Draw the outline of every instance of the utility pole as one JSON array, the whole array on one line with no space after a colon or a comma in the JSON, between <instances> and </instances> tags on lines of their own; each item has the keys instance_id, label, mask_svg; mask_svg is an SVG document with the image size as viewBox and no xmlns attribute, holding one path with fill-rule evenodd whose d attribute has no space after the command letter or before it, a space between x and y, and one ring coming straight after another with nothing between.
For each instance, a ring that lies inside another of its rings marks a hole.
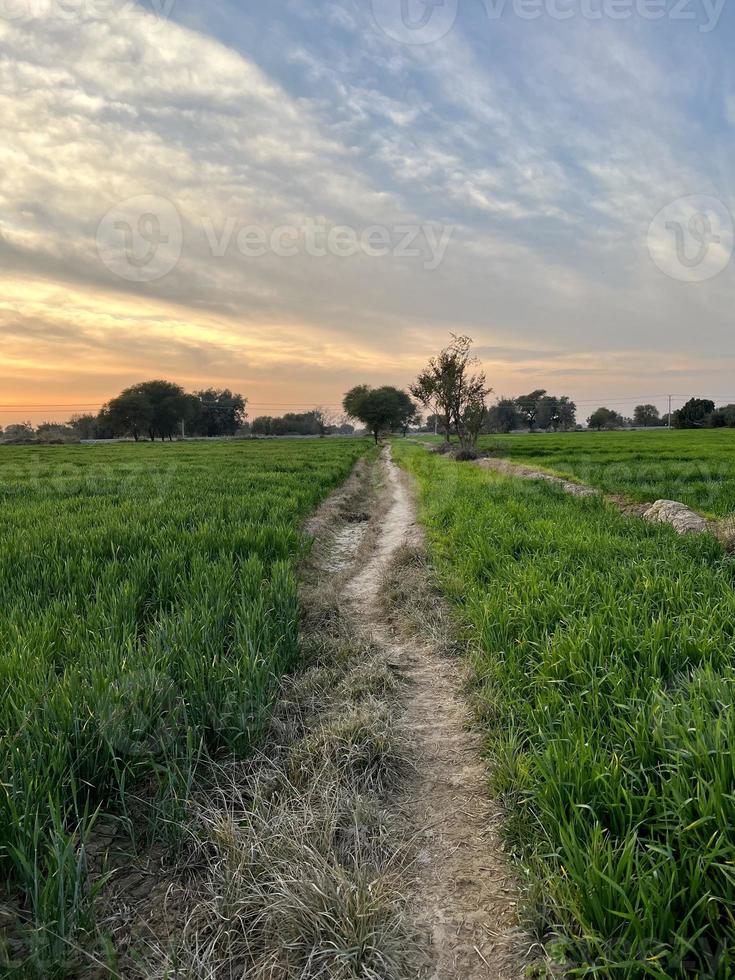
<instances>
[{"instance_id":1,"label":"utility pole","mask_svg":"<svg viewBox=\"0 0 735 980\"><path fill-rule=\"evenodd\" d=\"M668 428L671 429L672 427L672 397L673 397L670 393L668 396Z\"/></svg>"},{"instance_id":2,"label":"utility pole","mask_svg":"<svg viewBox=\"0 0 735 980\"><path fill-rule=\"evenodd\" d=\"M185 422L183 418L181 420L181 436L182 440L185 440Z\"/></svg>"}]
</instances>

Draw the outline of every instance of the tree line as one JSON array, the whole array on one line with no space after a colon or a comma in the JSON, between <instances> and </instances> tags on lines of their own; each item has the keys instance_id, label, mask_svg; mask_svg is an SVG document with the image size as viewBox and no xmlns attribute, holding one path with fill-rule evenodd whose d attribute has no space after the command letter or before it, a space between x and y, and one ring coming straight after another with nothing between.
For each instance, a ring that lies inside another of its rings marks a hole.
<instances>
[{"instance_id":1,"label":"tree line","mask_svg":"<svg viewBox=\"0 0 735 980\"><path fill-rule=\"evenodd\" d=\"M246 424L246 398L227 389L210 388L188 393L178 384L163 380L153 380L128 387L102 407L97 414L89 413L73 415L66 423L43 423L35 428L28 422L7 426L2 434L3 442L65 443L86 440L131 437L135 440L170 440L181 434L202 437L233 436L242 432Z\"/></svg>"},{"instance_id":2,"label":"tree line","mask_svg":"<svg viewBox=\"0 0 735 980\"><path fill-rule=\"evenodd\" d=\"M381 435L400 432L405 436L412 427L422 426L422 410L429 415L424 429L441 431L447 443L456 435L462 453L474 453L480 433L506 433L516 430L563 432L583 428L576 421L576 404L567 396L550 395L544 388L513 398L500 398L489 407L486 399L492 392L479 363L472 353L470 337L452 335L451 343L430 360L406 391L390 386L358 385L345 394L343 401L345 417L335 418L319 407L303 413L287 413L280 417L261 416L247 423L247 399L229 389L205 388L188 394L180 385L164 380L147 381L126 388L95 414L76 414L64 424L46 422L35 428L27 422L7 426L0 434L4 442L67 442L124 437L169 440L181 434L194 437L253 436L301 436L352 435L355 431L348 418L360 421L377 442ZM693 398L671 416L673 428L735 428L735 404L716 408L713 400ZM587 418L588 427L598 431L633 427L666 426L670 420L651 404L640 404L630 419L602 405Z\"/></svg>"},{"instance_id":3,"label":"tree line","mask_svg":"<svg viewBox=\"0 0 735 980\"><path fill-rule=\"evenodd\" d=\"M326 410L318 408L302 413L287 413L280 417L262 416L255 418L250 426L250 433L255 436L310 436L349 435L355 433L355 427L342 419L334 419Z\"/></svg>"},{"instance_id":4,"label":"tree line","mask_svg":"<svg viewBox=\"0 0 735 980\"><path fill-rule=\"evenodd\" d=\"M671 413L671 427L679 429L712 428L735 427L735 405L729 404L715 409L715 402L709 399L690 398L683 407ZM669 425L668 414L661 415L653 404L642 404L635 407L632 417L628 418L614 410L604 407L598 408L588 419L588 427L597 431L619 429L633 427L660 427Z\"/></svg>"},{"instance_id":5,"label":"tree line","mask_svg":"<svg viewBox=\"0 0 735 980\"><path fill-rule=\"evenodd\" d=\"M567 396L552 396L544 389L536 389L528 394L512 398L500 398L488 411L484 430L493 433L508 433L517 429L527 428L529 432L538 431L570 431L577 427L575 403Z\"/></svg>"},{"instance_id":6,"label":"tree line","mask_svg":"<svg viewBox=\"0 0 735 980\"><path fill-rule=\"evenodd\" d=\"M153 380L128 387L103 407L97 416L79 416L71 422L78 427L86 425L89 434L85 438L111 438L130 435L135 441L150 439L172 440L174 436L181 434L204 437L233 436L243 427L247 416L246 409L247 401L243 396L228 389L207 388L188 394L179 384L163 380Z\"/></svg>"},{"instance_id":7,"label":"tree line","mask_svg":"<svg viewBox=\"0 0 735 980\"><path fill-rule=\"evenodd\" d=\"M638 427L650 428L668 425L668 415L661 417L657 408L653 404L637 405L632 417L626 417L617 411L603 406L595 410L590 416L587 421L588 428L598 431Z\"/></svg>"},{"instance_id":8,"label":"tree line","mask_svg":"<svg viewBox=\"0 0 735 980\"><path fill-rule=\"evenodd\" d=\"M99 413L74 414L66 423L45 422L35 427L29 422L13 424L0 431L0 438L7 443L67 443L99 439L132 438L136 440L171 440L181 435L192 437L304 436L351 435L356 429L344 418L333 418L326 409L317 408L301 413L287 413L280 417L259 416L250 424L247 419L247 398L229 389L208 388L188 393L178 384L164 380L153 380L129 386L103 406Z\"/></svg>"},{"instance_id":9,"label":"tree line","mask_svg":"<svg viewBox=\"0 0 735 980\"><path fill-rule=\"evenodd\" d=\"M672 413L672 426L680 429L695 428L735 428L735 404L729 404L716 408L714 401L707 399L692 398L680 409Z\"/></svg>"}]
</instances>

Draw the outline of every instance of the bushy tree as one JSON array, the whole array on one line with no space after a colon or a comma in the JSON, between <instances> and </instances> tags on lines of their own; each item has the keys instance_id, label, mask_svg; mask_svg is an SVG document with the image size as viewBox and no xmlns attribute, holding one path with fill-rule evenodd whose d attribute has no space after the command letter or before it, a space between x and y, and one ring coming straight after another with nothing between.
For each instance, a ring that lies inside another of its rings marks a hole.
<instances>
[{"instance_id":1,"label":"bushy tree","mask_svg":"<svg viewBox=\"0 0 735 980\"><path fill-rule=\"evenodd\" d=\"M292 435L311 436L317 435L323 437L336 432L354 432L354 427L343 424L339 426L332 424L329 414L326 409L316 408L307 412L301 413L287 413L282 417L260 416L253 421L251 429L253 435L280 436Z\"/></svg>"},{"instance_id":2,"label":"bushy tree","mask_svg":"<svg viewBox=\"0 0 735 980\"><path fill-rule=\"evenodd\" d=\"M89 440L98 438L98 416L91 414L75 414L69 420L67 424L77 435L81 440Z\"/></svg>"},{"instance_id":3,"label":"bushy tree","mask_svg":"<svg viewBox=\"0 0 735 980\"><path fill-rule=\"evenodd\" d=\"M33 441L35 437L35 431L31 421L16 423L7 425L3 433L3 440L9 442L22 442Z\"/></svg>"},{"instance_id":4,"label":"bushy tree","mask_svg":"<svg viewBox=\"0 0 735 980\"><path fill-rule=\"evenodd\" d=\"M60 423L48 422L42 422L36 429L35 434L36 438L39 442L48 444L79 443L79 435L72 427Z\"/></svg>"},{"instance_id":5,"label":"bushy tree","mask_svg":"<svg viewBox=\"0 0 735 980\"><path fill-rule=\"evenodd\" d=\"M605 407L600 407L588 418L587 423L590 428L599 431L604 429L609 430L623 428L625 421L622 416L614 410L609 409Z\"/></svg>"},{"instance_id":6,"label":"bushy tree","mask_svg":"<svg viewBox=\"0 0 735 980\"><path fill-rule=\"evenodd\" d=\"M191 421L191 429L194 434L208 437L233 436L242 428L247 417L246 407L247 401L243 396L228 389L207 388L194 393L193 417Z\"/></svg>"},{"instance_id":7,"label":"bushy tree","mask_svg":"<svg viewBox=\"0 0 735 980\"><path fill-rule=\"evenodd\" d=\"M320 422L311 411L307 413L287 413L283 416L272 419L271 426L271 435L294 435L311 436L320 434Z\"/></svg>"},{"instance_id":8,"label":"bushy tree","mask_svg":"<svg viewBox=\"0 0 735 980\"><path fill-rule=\"evenodd\" d=\"M487 432L500 433L508 433L518 427L520 420L515 400L508 398L500 398L495 404L488 409L484 428Z\"/></svg>"},{"instance_id":9,"label":"bushy tree","mask_svg":"<svg viewBox=\"0 0 735 980\"><path fill-rule=\"evenodd\" d=\"M576 404L567 396L551 396L543 389L538 389L526 395L522 395L515 400L519 421L531 431L538 428L548 431L568 431L574 429L576 425Z\"/></svg>"},{"instance_id":10,"label":"bushy tree","mask_svg":"<svg viewBox=\"0 0 735 980\"><path fill-rule=\"evenodd\" d=\"M522 424L532 432L536 424L540 400L547 395L546 389L537 389L526 395L519 396L516 400L516 405Z\"/></svg>"},{"instance_id":11,"label":"bushy tree","mask_svg":"<svg viewBox=\"0 0 735 980\"><path fill-rule=\"evenodd\" d=\"M547 395L540 397L536 405L535 424L537 428L547 431L555 427L555 423L558 416L558 399L552 396Z\"/></svg>"},{"instance_id":12,"label":"bushy tree","mask_svg":"<svg viewBox=\"0 0 735 980\"><path fill-rule=\"evenodd\" d=\"M735 405L729 404L715 410L709 418L708 423L712 428L730 427L735 428Z\"/></svg>"},{"instance_id":13,"label":"bushy tree","mask_svg":"<svg viewBox=\"0 0 735 980\"><path fill-rule=\"evenodd\" d=\"M110 412L109 405L105 405L100 411L95 419L95 438L107 440L115 438L121 434L120 429L115 418Z\"/></svg>"},{"instance_id":14,"label":"bushy tree","mask_svg":"<svg viewBox=\"0 0 735 980\"><path fill-rule=\"evenodd\" d=\"M561 396L557 401L557 429L560 431L570 431L576 428L576 417L577 405L567 396Z\"/></svg>"},{"instance_id":15,"label":"bushy tree","mask_svg":"<svg viewBox=\"0 0 735 980\"><path fill-rule=\"evenodd\" d=\"M367 385L359 385L345 394L343 401L344 410L351 417L360 420L374 436L376 445L381 434L396 431L405 431L416 416L417 407L406 392L389 386L373 389Z\"/></svg>"},{"instance_id":16,"label":"bushy tree","mask_svg":"<svg viewBox=\"0 0 735 980\"><path fill-rule=\"evenodd\" d=\"M186 422L195 417L197 409L195 397L186 394L180 385L163 380L155 380L134 385L126 389L103 409L105 419L118 434L131 434L136 441L146 434L153 442L156 437L171 439L178 430L182 420Z\"/></svg>"},{"instance_id":17,"label":"bushy tree","mask_svg":"<svg viewBox=\"0 0 735 980\"><path fill-rule=\"evenodd\" d=\"M674 427L680 429L706 427L709 423L709 419L715 409L714 402L708 399L691 398L683 407L672 414L672 423Z\"/></svg>"},{"instance_id":18,"label":"bushy tree","mask_svg":"<svg viewBox=\"0 0 735 980\"><path fill-rule=\"evenodd\" d=\"M140 390L136 388L125 389L120 395L113 399L102 409L101 413L112 431L117 435L132 435L136 442L149 431L152 424L153 414L152 403L145 393Z\"/></svg>"},{"instance_id":19,"label":"bushy tree","mask_svg":"<svg viewBox=\"0 0 735 980\"><path fill-rule=\"evenodd\" d=\"M259 416L254 419L251 425L251 434L258 436L269 436L273 435L273 425L274 419L270 416Z\"/></svg>"},{"instance_id":20,"label":"bushy tree","mask_svg":"<svg viewBox=\"0 0 735 980\"><path fill-rule=\"evenodd\" d=\"M649 427L656 427L662 424L659 411L655 405L651 404L638 405L634 410L633 419L634 426Z\"/></svg>"}]
</instances>

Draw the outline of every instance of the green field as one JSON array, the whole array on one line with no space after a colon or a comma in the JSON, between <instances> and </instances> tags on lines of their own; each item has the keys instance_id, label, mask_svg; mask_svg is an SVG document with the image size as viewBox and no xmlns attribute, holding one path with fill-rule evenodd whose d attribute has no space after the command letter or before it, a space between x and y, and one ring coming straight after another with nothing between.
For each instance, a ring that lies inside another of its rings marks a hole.
<instances>
[{"instance_id":1,"label":"green field","mask_svg":"<svg viewBox=\"0 0 735 980\"><path fill-rule=\"evenodd\" d=\"M10 899L21 904L34 931L29 961L36 975L53 976L86 914L83 836L97 806L128 818L132 834L159 840L172 826L166 821L201 755L246 751L262 734L279 676L298 661L299 614L293 566L305 545L299 521L336 485L343 481L368 444L358 440L312 440L271 443L121 445L85 447L0 448L0 688L0 870Z\"/></svg>"},{"instance_id":2,"label":"green field","mask_svg":"<svg viewBox=\"0 0 735 980\"><path fill-rule=\"evenodd\" d=\"M17 977L65 977L71 947L93 926L84 840L94 829L96 811L114 813L134 844L176 847L183 811L200 760L248 751L264 734L280 676L299 662L296 564L306 546L299 523L370 448L366 440L322 440L284 442L0 448L0 678L4 695L0 707L0 975L18 961ZM573 499L548 483L510 479L447 459L405 440L394 440L395 459L414 473L438 578L467 630L479 719L485 730L494 792L507 803L507 838L524 869L534 926L557 956L579 974L636 978L735 977L735 564L711 536L679 537L671 528L624 517L600 499ZM549 468L642 499L671 496L722 514L735 483L725 471L732 437L728 432L659 432L487 438L486 443L522 462ZM27 929L3 950L4 907L22 910ZM719 461L721 481L703 480L704 460ZM707 487L716 506L702 504Z\"/></svg>"},{"instance_id":3,"label":"green field","mask_svg":"<svg viewBox=\"0 0 735 980\"><path fill-rule=\"evenodd\" d=\"M544 468L613 493L623 493L638 501L652 501L662 498L678 500L709 516L724 517L735 512L735 430L661 430L593 433L540 434L507 436L485 436L480 439L480 447L520 463Z\"/></svg>"},{"instance_id":4,"label":"green field","mask_svg":"<svg viewBox=\"0 0 735 980\"><path fill-rule=\"evenodd\" d=\"M672 529L624 517L600 499L573 499L549 484L506 478L429 453L421 447L396 441L395 457L417 477L422 514L441 584L456 605L471 638L479 717L486 732L493 786L507 804L509 840L525 867L537 934L557 936L557 956L582 974L634 978L732 977L735 973L735 760L735 567L711 536L680 538ZM724 452L725 437L700 434L543 437L506 441L516 458L529 459L522 447L553 446L636 447L707 445Z\"/></svg>"}]
</instances>

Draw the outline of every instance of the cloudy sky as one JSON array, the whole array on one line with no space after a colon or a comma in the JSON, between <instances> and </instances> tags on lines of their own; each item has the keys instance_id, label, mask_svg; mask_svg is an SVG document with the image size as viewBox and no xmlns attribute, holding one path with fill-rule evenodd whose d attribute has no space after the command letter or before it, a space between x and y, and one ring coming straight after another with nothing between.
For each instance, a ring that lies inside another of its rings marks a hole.
<instances>
[{"instance_id":1,"label":"cloudy sky","mask_svg":"<svg viewBox=\"0 0 735 980\"><path fill-rule=\"evenodd\" d=\"M358 382L405 384L451 331L471 334L499 396L542 387L575 397L583 414L602 402L627 412L637 401L697 393L735 402L732 233L735 94L732 60L735 10L718 0L209 0L0 0L0 386L1 424L19 417L66 417L69 408L96 407L126 384L163 375L192 388L202 383L232 386L251 398L251 415L339 403L345 389Z\"/></svg>"}]
</instances>

